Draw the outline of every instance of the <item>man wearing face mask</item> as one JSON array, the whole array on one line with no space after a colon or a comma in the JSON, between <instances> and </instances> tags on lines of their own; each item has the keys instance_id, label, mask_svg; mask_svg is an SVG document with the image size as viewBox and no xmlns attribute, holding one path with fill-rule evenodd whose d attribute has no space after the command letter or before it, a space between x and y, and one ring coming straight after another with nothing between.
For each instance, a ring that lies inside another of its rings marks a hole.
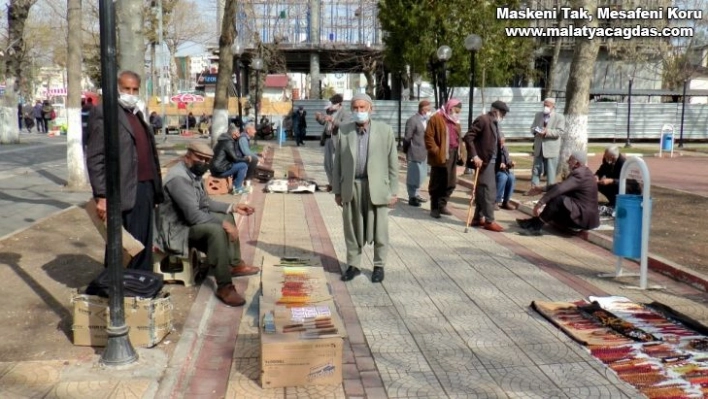
<instances>
[{"instance_id":1,"label":"man wearing face mask","mask_svg":"<svg viewBox=\"0 0 708 399\"><path fill-rule=\"evenodd\" d=\"M599 214L597 205L598 191L593 173L587 166L587 156L585 152L577 151L571 154L568 160L570 173L566 179L561 182L545 188L537 187L532 189L531 195L536 195L545 192L544 196L539 200L533 211L534 217L529 219L517 219L517 222L524 230L518 234L529 236L541 236L541 230L545 223L553 223L563 228L570 229L590 230L599 227Z\"/></svg>"},{"instance_id":2,"label":"man wearing face mask","mask_svg":"<svg viewBox=\"0 0 708 399\"><path fill-rule=\"evenodd\" d=\"M427 151L425 145L425 132L429 117L431 106L429 101L424 100L419 102L418 112L408 119L405 126L405 134L403 144L403 150L406 155L407 161L407 177L406 181L408 194L408 205L418 207L427 200L421 197L419 193L419 188L423 183L427 174Z\"/></svg>"},{"instance_id":3,"label":"man wearing face mask","mask_svg":"<svg viewBox=\"0 0 708 399\"><path fill-rule=\"evenodd\" d=\"M489 112L476 118L464 139L469 156L472 160L478 175L475 190L475 212L470 226L481 226L490 231L499 232L504 231L503 227L495 222L494 213L496 194L496 174L494 170L498 170L502 160L500 143L503 136L499 125L509 111L508 107L504 102L497 100L491 104L491 108Z\"/></svg>"},{"instance_id":4,"label":"man wearing face mask","mask_svg":"<svg viewBox=\"0 0 708 399\"><path fill-rule=\"evenodd\" d=\"M207 264L214 268L214 275L217 285L216 296L228 306L241 306L246 302L236 291L232 283L232 277L248 276L259 272L259 268L247 265L241 258L238 228L234 225L233 219L228 213L235 212L245 216L253 215L255 208L244 204L228 204L212 200L207 194L202 177L208 169L213 156L213 151L209 145L203 142L194 141L188 144L187 153L182 161L169 170L166 176L164 185L165 201L158 209L157 228L158 234L157 245L165 252L184 255L189 253L188 248L193 247L207 254Z\"/></svg>"},{"instance_id":5,"label":"man wearing face mask","mask_svg":"<svg viewBox=\"0 0 708 399\"><path fill-rule=\"evenodd\" d=\"M560 156L561 138L565 133L565 120L563 115L555 112L555 99L551 98L544 99L544 111L536 113L531 131L534 136L534 142L533 146L534 154L534 161L532 169L532 188L540 185L540 177L545 172L547 180L546 187L555 183L558 163L558 157Z\"/></svg>"},{"instance_id":6,"label":"man wearing face mask","mask_svg":"<svg viewBox=\"0 0 708 399\"><path fill-rule=\"evenodd\" d=\"M330 98L330 105L326 111L326 115L316 113L316 119L320 124L325 125L321 143L325 147L323 164L327 177L328 181L327 191L331 191L333 183L332 178L335 150L333 141L339 132L340 126L351 121L351 114L343 105L343 96L340 94L336 94Z\"/></svg>"},{"instance_id":7,"label":"man wearing face mask","mask_svg":"<svg viewBox=\"0 0 708 399\"><path fill-rule=\"evenodd\" d=\"M152 270L153 216L154 205L163 202L163 196L160 165L154 139L154 133L137 107L139 100L140 76L132 71L122 71L118 77L119 104L118 115L118 150L120 154L120 182L121 206L123 226L130 234L144 245L144 249L131 260L128 268ZM88 173L96 205L97 215L101 220L106 220L106 181L103 106L92 107L89 117L89 131L86 146L86 160Z\"/></svg>"},{"instance_id":8,"label":"man wearing face mask","mask_svg":"<svg viewBox=\"0 0 708 399\"><path fill-rule=\"evenodd\" d=\"M348 267L342 277L342 281L349 281L360 274L360 266L363 247L368 243L374 243L373 271L371 278L372 283L378 283L383 281L389 239L388 228L388 210L397 203L398 181L398 158L395 137L391 127L384 123L370 120L373 101L368 95L361 93L354 96L351 103L354 123L341 125L339 134L332 139L336 140L332 184L336 203L343 208L343 228L347 250L347 261Z\"/></svg>"},{"instance_id":9,"label":"man wearing face mask","mask_svg":"<svg viewBox=\"0 0 708 399\"><path fill-rule=\"evenodd\" d=\"M424 141L427 152L427 162L431 167L429 183L429 191L431 203L431 217L439 218L443 215L452 215L447 206L449 199L456 187L457 181L457 163L459 156L459 148L461 141L461 128L459 120L462 105L459 100L453 98L443 105L427 122Z\"/></svg>"}]
</instances>

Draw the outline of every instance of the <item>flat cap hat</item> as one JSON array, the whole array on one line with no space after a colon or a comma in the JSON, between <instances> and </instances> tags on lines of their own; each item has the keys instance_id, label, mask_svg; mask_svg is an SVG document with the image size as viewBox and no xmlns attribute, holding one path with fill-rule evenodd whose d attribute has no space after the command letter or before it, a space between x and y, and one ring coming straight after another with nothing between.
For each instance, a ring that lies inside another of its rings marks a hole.
<instances>
[{"instance_id":1,"label":"flat cap hat","mask_svg":"<svg viewBox=\"0 0 708 399\"><path fill-rule=\"evenodd\" d=\"M200 141L191 141L187 146L187 150L202 156L213 157L214 154L212 149L207 143Z\"/></svg>"},{"instance_id":2,"label":"flat cap hat","mask_svg":"<svg viewBox=\"0 0 708 399\"><path fill-rule=\"evenodd\" d=\"M505 113L507 113L509 112L509 108L505 102L498 100L496 101L494 101L491 105L491 107L496 109Z\"/></svg>"}]
</instances>

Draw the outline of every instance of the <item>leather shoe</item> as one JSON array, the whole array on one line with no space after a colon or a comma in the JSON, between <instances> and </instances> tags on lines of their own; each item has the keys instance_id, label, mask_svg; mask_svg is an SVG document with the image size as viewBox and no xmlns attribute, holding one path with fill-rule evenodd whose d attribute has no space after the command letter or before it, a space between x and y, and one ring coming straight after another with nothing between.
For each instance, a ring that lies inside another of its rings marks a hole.
<instances>
[{"instance_id":1,"label":"leather shoe","mask_svg":"<svg viewBox=\"0 0 708 399\"><path fill-rule=\"evenodd\" d=\"M495 211L497 211L501 209L500 205L497 203L495 203L494 208Z\"/></svg>"},{"instance_id":2,"label":"leather shoe","mask_svg":"<svg viewBox=\"0 0 708 399\"><path fill-rule=\"evenodd\" d=\"M371 278L371 282L374 283L379 283L383 281L384 279L384 271L383 267L377 267L379 266L375 267L374 267Z\"/></svg>"},{"instance_id":3,"label":"leather shoe","mask_svg":"<svg viewBox=\"0 0 708 399\"><path fill-rule=\"evenodd\" d=\"M348 268L342 276L341 279L343 281L349 281L361 274L361 272L359 268L353 266L349 266Z\"/></svg>"},{"instance_id":4,"label":"leather shoe","mask_svg":"<svg viewBox=\"0 0 708 399\"><path fill-rule=\"evenodd\" d=\"M519 235L524 236L542 236L542 233L540 229L528 228L526 229L524 229L518 233Z\"/></svg>"},{"instance_id":5,"label":"leather shoe","mask_svg":"<svg viewBox=\"0 0 708 399\"><path fill-rule=\"evenodd\" d=\"M415 197L413 197L409 199L408 204L411 206L416 207L420 207L421 205L420 201Z\"/></svg>"},{"instance_id":6,"label":"leather shoe","mask_svg":"<svg viewBox=\"0 0 708 399\"><path fill-rule=\"evenodd\" d=\"M442 207L439 212L442 215L452 215L452 212L446 207Z\"/></svg>"},{"instance_id":7,"label":"leather shoe","mask_svg":"<svg viewBox=\"0 0 708 399\"><path fill-rule=\"evenodd\" d=\"M216 295L222 302L228 306L234 307L238 307L243 305L247 302L243 297L238 294L233 284L229 284L217 289Z\"/></svg>"},{"instance_id":8,"label":"leather shoe","mask_svg":"<svg viewBox=\"0 0 708 399\"><path fill-rule=\"evenodd\" d=\"M477 220L473 219L471 222L470 226L473 227L481 227L485 225L484 221L482 220Z\"/></svg>"},{"instance_id":9,"label":"leather shoe","mask_svg":"<svg viewBox=\"0 0 708 399\"><path fill-rule=\"evenodd\" d=\"M441 218L441 214L440 210L436 209L432 209L430 213L431 217L438 219Z\"/></svg>"},{"instance_id":10,"label":"leather shoe","mask_svg":"<svg viewBox=\"0 0 708 399\"><path fill-rule=\"evenodd\" d=\"M507 203L503 203L501 207L504 209L509 210L516 210L517 208L516 206L510 203L506 202Z\"/></svg>"},{"instance_id":11,"label":"leather shoe","mask_svg":"<svg viewBox=\"0 0 708 399\"><path fill-rule=\"evenodd\" d=\"M231 276L235 277L239 277L252 275L257 274L260 270L258 267L246 265L242 260L238 265L231 267Z\"/></svg>"},{"instance_id":12,"label":"leather shoe","mask_svg":"<svg viewBox=\"0 0 708 399\"><path fill-rule=\"evenodd\" d=\"M523 229L529 228L532 224L532 222L533 218L530 218L526 219L516 219L517 224Z\"/></svg>"},{"instance_id":13,"label":"leather shoe","mask_svg":"<svg viewBox=\"0 0 708 399\"><path fill-rule=\"evenodd\" d=\"M484 229L495 232L503 232L504 230L504 228L495 222L489 222L484 224Z\"/></svg>"},{"instance_id":14,"label":"leather shoe","mask_svg":"<svg viewBox=\"0 0 708 399\"><path fill-rule=\"evenodd\" d=\"M424 203L428 201L428 200L424 198L419 195L418 194L415 198L421 203Z\"/></svg>"}]
</instances>

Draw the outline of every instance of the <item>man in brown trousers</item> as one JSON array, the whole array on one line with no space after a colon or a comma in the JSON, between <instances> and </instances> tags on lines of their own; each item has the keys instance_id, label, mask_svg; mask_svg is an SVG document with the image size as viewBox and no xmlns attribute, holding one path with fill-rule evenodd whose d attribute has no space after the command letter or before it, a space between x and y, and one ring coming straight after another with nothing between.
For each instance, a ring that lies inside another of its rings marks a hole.
<instances>
[{"instance_id":1,"label":"man in brown trousers","mask_svg":"<svg viewBox=\"0 0 708 399\"><path fill-rule=\"evenodd\" d=\"M496 197L496 181L495 166L501 159L500 139L503 137L498 125L509 111L508 106L503 102L498 100L492 103L489 113L477 117L464 138L467 149L468 155L472 160L478 174L475 195L475 210L471 226L482 226L487 230L498 232L505 230L494 219L494 209Z\"/></svg>"}]
</instances>

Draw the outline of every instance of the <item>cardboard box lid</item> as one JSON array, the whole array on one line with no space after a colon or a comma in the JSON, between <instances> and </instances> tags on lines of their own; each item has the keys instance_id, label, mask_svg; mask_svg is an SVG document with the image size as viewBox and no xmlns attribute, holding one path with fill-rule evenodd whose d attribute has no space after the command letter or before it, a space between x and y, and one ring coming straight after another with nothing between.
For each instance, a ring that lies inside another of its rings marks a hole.
<instances>
[{"instance_id":1,"label":"cardboard box lid","mask_svg":"<svg viewBox=\"0 0 708 399\"><path fill-rule=\"evenodd\" d=\"M345 338L347 335L345 326L334 301L330 300L324 301L316 304L306 305L306 307L325 307L329 308L331 324L337 329L337 333L331 333L319 338L310 336L304 332L292 332L284 333L283 328L288 325L300 324L292 319L293 309L299 307L291 307L277 304L269 301L265 298L261 297L260 301L261 339L262 344L287 343L296 343L308 341L319 341L331 338ZM276 329L276 333L265 333L263 329L263 317L268 313L272 313L274 320Z\"/></svg>"}]
</instances>

